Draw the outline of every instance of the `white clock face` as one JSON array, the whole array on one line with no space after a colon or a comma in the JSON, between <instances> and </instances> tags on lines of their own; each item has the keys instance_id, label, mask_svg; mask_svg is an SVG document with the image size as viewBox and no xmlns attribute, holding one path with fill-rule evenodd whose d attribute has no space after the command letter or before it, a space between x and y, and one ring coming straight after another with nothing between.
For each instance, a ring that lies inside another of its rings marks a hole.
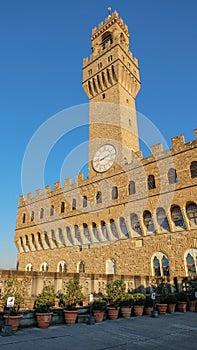
<instances>
[{"instance_id":1,"label":"white clock face","mask_svg":"<svg viewBox=\"0 0 197 350\"><path fill-rule=\"evenodd\" d=\"M104 172L108 170L113 164L115 160L116 156L116 150L114 146L109 144L107 144L100 147L100 148L96 153L93 159L93 165L94 169L98 172Z\"/></svg>"}]
</instances>

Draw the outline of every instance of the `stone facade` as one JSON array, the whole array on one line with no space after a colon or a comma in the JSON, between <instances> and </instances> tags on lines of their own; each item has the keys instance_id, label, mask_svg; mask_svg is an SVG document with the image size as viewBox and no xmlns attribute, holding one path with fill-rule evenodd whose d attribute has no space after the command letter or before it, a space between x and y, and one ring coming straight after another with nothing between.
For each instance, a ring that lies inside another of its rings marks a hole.
<instances>
[{"instance_id":1,"label":"stone facade","mask_svg":"<svg viewBox=\"0 0 197 350\"><path fill-rule=\"evenodd\" d=\"M171 279L197 274L197 206L196 202L197 188L197 130L195 130L196 140L185 143L183 135L172 138L172 149L163 151L161 143L153 146L149 157L143 158L139 148L135 104L135 98L140 87L138 63L129 50L129 30L115 11L106 21L93 30L92 37L93 52L90 58L83 61L83 86L90 100L90 126L89 171L87 180L81 173L76 178L76 183L72 183L71 179L66 179L63 187L58 181L52 188L45 186L44 193L38 189L34 198L30 192L25 199L22 195L19 200L15 236L15 243L18 249L18 271L40 271L76 273L128 276L167 276ZM115 160L110 157L109 146L115 149ZM94 164L95 154L101 146L101 151ZM94 287L99 291L99 284ZM96 165L101 167L96 170Z\"/></svg>"}]
</instances>

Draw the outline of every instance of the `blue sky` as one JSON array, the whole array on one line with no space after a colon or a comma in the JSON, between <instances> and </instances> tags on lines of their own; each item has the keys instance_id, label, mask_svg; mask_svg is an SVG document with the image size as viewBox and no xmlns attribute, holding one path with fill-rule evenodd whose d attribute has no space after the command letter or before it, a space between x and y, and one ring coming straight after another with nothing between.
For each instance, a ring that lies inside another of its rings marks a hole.
<instances>
[{"instance_id":1,"label":"blue sky","mask_svg":"<svg viewBox=\"0 0 197 350\"><path fill-rule=\"evenodd\" d=\"M197 128L196 117L197 83L197 0L132 0L127 1L117 0L90 0L76 1L54 0L0 0L0 104L1 120L0 159L1 163L0 182L1 189L0 206L0 268L15 268L17 259L17 251L14 245L14 235L18 198L22 192L21 183L21 167L25 151L29 141L41 124L60 111L81 104L88 103L87 98L81 86L82 72L82 59L91 54L91 29L106 18L108 5L117 10L128 26L131 36L131 50L139 61L142 87L137 99L137 110L149 118L162 134L171 148L171 138L183 133L187 142L195 139L193 129ZM53 185L54 181L59 181L64 159L67 152L79 143L87 141L87 127L82 127L73 135L68 135L60 140L51 152L47 161L44 177L45 185ZM66 176L69 171L67 167Z\"/></svg>"}]
</instances>

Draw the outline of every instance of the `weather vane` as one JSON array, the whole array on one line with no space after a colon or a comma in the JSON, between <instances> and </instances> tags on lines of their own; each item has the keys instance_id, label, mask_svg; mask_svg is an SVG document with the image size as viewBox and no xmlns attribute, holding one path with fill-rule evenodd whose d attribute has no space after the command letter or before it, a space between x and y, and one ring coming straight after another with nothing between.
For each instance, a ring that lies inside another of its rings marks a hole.
<instances>
[{"instance_id":1,"label":"weather vane","mask_svg":"<svg viewBox=\"0 0 197 350\"><path fill-rule=\"evenodd\" d=\"M109 17L111 17L111 13L112 9L111 7L108 7L108 13Z\"/></svg>"}]
</instances>

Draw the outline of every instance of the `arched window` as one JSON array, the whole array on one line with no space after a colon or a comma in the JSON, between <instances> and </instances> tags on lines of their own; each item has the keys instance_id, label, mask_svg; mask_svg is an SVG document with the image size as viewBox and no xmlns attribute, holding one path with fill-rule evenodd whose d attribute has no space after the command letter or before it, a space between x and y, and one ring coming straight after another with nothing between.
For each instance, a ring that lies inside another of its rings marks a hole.
<instances>
[{"instance_id":1,"label":"arched window","mask_svg":"<svg viewBox=\"0 0 197 350\"><path fill-rule=\"evenodd\" d=\"M116 274L116 263L115 259L108 259L106 262L106 274Z\"/></svg>"},{"instance_id":2,"label":"arched window","mask_svg":"<svg viewBox=\"0 0 197 350\"><path fill-rule=\"evenodd\" d=\"M45 272L47 272L49 269L48 265L45 261L41 266L40 269L40 271Z\"/></svg>"},{"instance_id":3,"label":"arched window","mask_svg":"<svg viewBox=\"0 0 197 350\"><path fill-rule=\"evenodd\" d=\"M186 271L186 275L189 276L196 276L197 274L197 249L191 249L187 251L186 251L185 255Z\"/></svg>"},{"instance_id":4,"label":"arched window","mask_svg":"<svg viewBox=\"0 0 197 350\"><path fill-rule=\"evenodd\" d=\"M67 271L67 266L65 261L60 261L58 265L58 267L57 272L64 273L68 272Z\"/></svg>"},{"instance_id":5,"label":"arched window","mask_svg":"<svg viewBox=\"0 0 197 350\"><path fill-rule=\"evenodd\" d=\"M90 242L91 242L91 238L89 232L88 225L85 223L83 223L83 231L86 241L87 243L87 241Z\"/></svg>"},{"instance_id":6,"label":"arched window","mask_svg":"<svg viewBox=\"0 0 197 350\"><path fill-rule=\"evenodd\" d=\"M109 31L105 33L104 33L102 37L102 46L104 50L105 48L107 43L110 42L110 44L113 43L112 35Z\"/></svg>"},{"instance_id":7,"label":"arched window","mask_svg":"<svg viewBox=\"0 0 197 350\"><path fill-rule=\"evenodd\" d=\"M40 232L38 232L37 235L38 242L41 249L43 249L43 246L41 238Z\"/></svg>"},{"instance_id":8,"label":"arched window","mask_svg":"<svg viewBox=\"0 0 197 350\"><path fill-rule=\"evenodd\" d=\"M104 237L108 240L109 238L106 226L105 221L101 221L101 230Z\"/></svg>"},{"instance_id":9,"label":"arched window","mask_svg":"<svg viewBox=\"0 0 197 350\"><path fill-rule=\"evenodd\" d=\"M25 271L29 271L29 272L33 271L33 265L30 263L26 265L25 270Z\"/></svg>"},{"instance_id":10,"label":"arched window","mask_svg":"<svg viewBox=\"0 0 197 350\"><path fill-rule=\"evenodd\" d=\"M95 238L99 241L99 235L96 223L94 221L92 224L93 235L94 233Z\"/></svg>"},{"instance_id":11,"label":"arched window","mask_svg":"<svg viewBox=\"0 0 197 350\"><path fill-rule=\"evenodd\" d=\"M190 166L191 179L192 178L193 178L197 177L197 161L193 161Z\"/></svg>"},{"instance_id":12,"label":"arched window","mask_svg":"<svg viewBox=\"0 0 197 350\"><path fill-rule=\"evenodd\" d=\"M54 207L55 206L51 205L50 212L50 216L53 216L54 214Z\"/></svg>"},{"instance_id":13,"label":"arched window","mask_svg":"<svg viewBox=\"0 0 197 350\"><path fill-rule=\"evenodd\" d=\"M132 195L136 193L135 184L135 182L134 181L130 181L129 186L129 195Z\"/></svg>"},{"instance_id":14,"label":"arched window","mask_svg":"<svg viewBox=\"0 0 197 350\"><path fill-rule=\"evenodd\" d=\"M31 214L31 221L34 221L34 211L32 211Z\"/></svg>"},{"instance_id":15,"label":"arched window","mask_svg":"<svg viewBox=\"0 0 197 350\"><path fill-rule=\"evenodd\" d=\"M147 183L148 187L148 191L149 190L156 188L155 182L155 178L154 175L149 175L148 178Z\"/></svg>"},{"instance_id":16,"label":"arched window","mask_svg":"<svg viewBox=\"0 0 197 350\"><path fill-rule=\"evenodd\" d=\"M44 232L44 238L46 243L48 247L48 248L52 248L50 247L49 238L47 232Z\"/></svg>"},{"instance_id":17,"label":"arched window","mask_svg":"<svg viewBox=\"0 0 197 350\"><path fill-rule=\"evenodd\" d=\"M124 218L122 217L121 216L119 220L120 224L120 227L123 234L128 237L128 231L126 223Z\"/></svg>"},{"instance_id":18,"label":"arched window","mask_svg":"<svg viewBox=\"0 0 197 350\"><path fill-rule=\"evenodd\" d=\"M98 191L96 197L96 202L97 204L102 203L102 192L100 191Z\"/></svg>"},{"instance_id":19,"label":"arched window","mask_svg":"<svg viewBox=\"0 0 197 350\"><path fill-rule=\"evenodd\" d=\"M157 221L161 228L163 228L163 229L168 231L170 230L169 228L169 224L167 219L165 210L162 208L158 208L156 213L157 219Z\"/></svg>"},{"instance_id":20,"label":"arched window","mask_svg":"<svg viewBox=\"0 0 197 350\"><path fill-rule=\"evenodd\" d=\"M23 216L22 223L25 223L26 219L26 214L24 212Z\"/></svg>"},{"instance_id":21,"label":"arched window","mask_svg":"<svg viewBox=\"0 0 197 350\"><path fill-rule=\"evenodd\" d=\"M25 251L22 237L20 237L20 245L23 252Z\"/></svg>"},{"instance_id":22,"label":"arched window","mask_svg":"<svg viewBox=\"0 0 197 350\"><path fill-rule=\"evenodd\" d=\"M191 203L187 205L186 210L188 218L190 221L192 225L197 225L197 205L195 203Z\"/></svg>"},{"instance_id":23,"label":"arched window","mask_svg":"<svg viewBox=\"0 0 197 350\"><path fill-rule=\"evenodd\" d=\"M158 258L156 257L154 257L153 261L154 271L154 275L157 276L161 276L160 262Z\"/></svg>"},{"instance_id":24,"label":"arched window","mask_svg":"<svg viewBox=\"0 0 197 350\"><path fill-rule=\"evenodd\" d=\"M31 238L32 244L35 250L37 249L35 239L34 234L31 234Z\"/></svg>"},{"instance_id":25,"label":"arched window","mask_svg":"<svg viewBox=\"0 0 197 350\"><path fill-rule=\"evenodd\" d=\"M43 219L44 215L44 208L41 208L40 211L40 219Z\"/></svg>"},{"instance_id":26,"label":"arched window","mask_svg":"<svg viewBox=\"0 0 197 350\"><path fill-rule=\"evenodd\" d=\"M154 276L169 276L170 274L169 262L168 258L165 254L161 252L158 252L154 254L152 258L152 272Z\"/></svg>"},{"instance_id":27,"label":"arched window","mask_svg":"<svg viewBox=\"0 0 197 350\"><path fill-rule=\"evenodd\" d=\"M118 189L115 185L112 189L112 200L114 200L118 198Z\"/></svg>"},{"instance_id":28,"label":"arched window","mask_svg":"<svg viewBox=\"0 0 197 350\"><path fill-rule=\"evenodd\" d=\"M76 210L76 199L73 199L72 202L72 210Z\"/></svg>"},{"instance_id":29,"label":"arched window","mask_svg":"<svg viewBox=\"0 0 197 350\"><path fill-rule=\"evenodd\" d=\"M148 232L155 232L155 229L151 213L149 211L145 211L143 215L144 223L144 224L146 227Z\"/></svg>"},{"instance_id":30,"label":"arched window","mask_svg":"<svg viewBox=\"0 0 197 350\"><path fill-rule=\"evenodd\" d=\"M77 241L81 244L82 244L82 241L80 231L78 225L74 225L75 237Z\"/></svg>"},{"instance_id":31,"label":"arched window","mask_svg":"<svg viewBox=\"0 0 197 350\"><path fill-rule=\"evenodd\" d=\"M64 213L65 211L65 202L61 202L61 213Z\"/></svg>"},{"instance_id":32,"label":"arched window","mask_svg":"<svg viewBox=\"0 0 197 350\"><path fill-rule=\"evenodd\" d=\"M25 235L25 244L29 251L31 250L30 247L29 239L27 235Z\"/></svg>"},{"instance_id":33,"label":"arched window","mask_svg":"<svg viewBox=\"0 0 197 350\"><path fill-rule=\"evenodd\" d=\"M110 225L111 231L114 237L118 239L119 238L118 233L115 222L113 219L110 219Z\"/></svg>"},{"instance_id":34,"label":"arched window","mask_svg":"<svg viewBox=\"0 0 197 350\"><path fill-rule=\"evenodd\" d=\"M79 264L79 273L85 273L85 262L83 261L82 260Z\"/></svg>"},{"instance_id":35,"label":"arched window","mask_svg":"<svg viewBox=\"0 0 197 350\"><path fill-rule=\"evenodd\" d=\"M171 216L174 223L176 227L180 227L184 228L185 226L184 227L184 222L180 207L178 206L173 206L171 209Z\"/></svg>"},{"instance_id":36,"label":"arched window","mask_svg":"<svg viewBox=\"0 0 197 350\"><path fill-rule=\"evenodd\" d=\"M179 181L178 180L176 169L172 168L170 168L168 172L168 180L169 184L173 184Z\"/></svg>"},{"instance_id":37,"label":"arched window","mask_svg":"<svg viewBox=\"0 0 197 350\"><path fill-rule=\"evenodd\" d=\"M142 232L138 216L137 214L131 214L130 218L131 220L131 226L134 231L135 232L140 235L142 235Z\"/></svg>"},{"instance_id":38,"label":"arched window","mask_svg":"<svg viewBox=\"0 0 197 350\"><path fill-rule=\"evenodd\" d=\"M87 196L83 196L83 208L87 207Z\"/></svg>"},{"instance_id":39,"label":"arched window","mask_svg":"<svg viewBox=\"0 0 197 350\"><path fill-rule=\"evenodd\" d=\"M53 230L51 230L51 238L55 246L58 247L58 246L56 238L55 231Z\"/></svg>"}]
</instances>

